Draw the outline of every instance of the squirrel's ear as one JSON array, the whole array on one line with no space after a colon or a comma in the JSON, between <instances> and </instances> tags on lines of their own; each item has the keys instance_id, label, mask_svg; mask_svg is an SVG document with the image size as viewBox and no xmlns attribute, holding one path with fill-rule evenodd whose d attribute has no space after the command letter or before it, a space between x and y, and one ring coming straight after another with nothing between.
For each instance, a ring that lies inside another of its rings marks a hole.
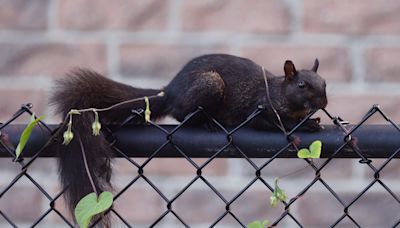
<instances>
[{"instance_id":1,"label":"squirrel's ear","mask_svg":"<svg viewBox=\"0 0 400 228\"><path fill-rule=\"evenodd\" d=\"M291 80L295 76L297 72L293 63L291 60L286 60L285 64L284 65L285 79Z\"/></svg>"},{"instance_id":2,"label":"squirrel's ear","mask_svg":"<svg viewBox=\"0 0 400 228\"><path fill-rule=\"evenodd\" d=\"M314 64L312 68L312 71L317 72L319 66L319 62L317 58L316 57Z\"/></svg>"}]
</instances>

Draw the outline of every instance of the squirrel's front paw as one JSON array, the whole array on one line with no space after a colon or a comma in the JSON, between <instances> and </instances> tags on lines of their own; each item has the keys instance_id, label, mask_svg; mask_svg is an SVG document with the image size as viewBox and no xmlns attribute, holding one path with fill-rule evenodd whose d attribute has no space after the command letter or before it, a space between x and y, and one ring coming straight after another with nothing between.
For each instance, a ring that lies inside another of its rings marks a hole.
<instances>
[{"instance_id":1,"label":"squirrel's front paw","mask_svg":"<svg viewBox=\"0 0 400 228\"><path fill-rule=\"evenodd\" d=\"M315 132L320 131L324 129L324 127L320 125L320 119L318 116L317 118L309 119L305 122L304 123L301 127L302 129L306 131Z\"/></svg>"}]
</instances>

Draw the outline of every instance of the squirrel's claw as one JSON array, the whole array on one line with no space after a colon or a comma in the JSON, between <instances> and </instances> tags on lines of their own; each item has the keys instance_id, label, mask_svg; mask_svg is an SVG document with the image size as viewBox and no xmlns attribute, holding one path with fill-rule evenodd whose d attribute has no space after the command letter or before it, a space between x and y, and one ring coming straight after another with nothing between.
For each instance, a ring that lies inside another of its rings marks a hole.
<instances>
[{"instance_id":1,"label":"squirrel's claw","mask_svg":"<svg viewBox=\"0 0 400 228\"><path fill-rule=\"evenodd\" d=\"M307 131L311 132L315 132L320 131L324 129L324 127L320 125L320 119L318 116L317 118L309 119L305 122L304 123L301 127L301 129Z\"/></svg>"}]
</instances>

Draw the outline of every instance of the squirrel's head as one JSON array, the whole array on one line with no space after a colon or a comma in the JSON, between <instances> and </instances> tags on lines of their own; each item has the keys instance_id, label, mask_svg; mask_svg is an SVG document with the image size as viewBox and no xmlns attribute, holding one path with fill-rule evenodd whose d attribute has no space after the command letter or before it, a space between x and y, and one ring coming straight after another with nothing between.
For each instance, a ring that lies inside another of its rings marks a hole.
<instances>
[{"instance_id":1,"label":"squirrel's head","mask_svg":"<svg viewBox=\"0 0 400 228\"><path fill-rule=\"evenodd\" d=\"M292 61L287 60L284 65L284 70L285 74L284 85L285 90L284 93L291 108L296 111L307 110L307 112L317 110L326 107L327 103L326 90L326 85L325 81L322 77L317 74L319 63L318 59L316 59L313 66L310 70L301 70L297 71Z\"/></svg>"}]
</instances>

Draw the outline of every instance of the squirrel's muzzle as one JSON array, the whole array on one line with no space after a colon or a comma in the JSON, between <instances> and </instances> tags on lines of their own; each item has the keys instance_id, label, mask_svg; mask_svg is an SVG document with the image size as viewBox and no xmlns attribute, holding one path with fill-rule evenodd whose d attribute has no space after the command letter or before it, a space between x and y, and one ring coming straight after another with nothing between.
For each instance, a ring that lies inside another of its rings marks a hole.
<instances>
[{"instance_id":1,"label":"squirrel's muzzle","mask_svg":"<svg viewBox=\"0 0 400 228\"><path fill-rule=\"evenodd\" d=\"M326 107L328 102L326 96L319 96L321 97L317 97L312 100L312 109L316 110L321 109Z\"/></svg>"}]
</instances>

